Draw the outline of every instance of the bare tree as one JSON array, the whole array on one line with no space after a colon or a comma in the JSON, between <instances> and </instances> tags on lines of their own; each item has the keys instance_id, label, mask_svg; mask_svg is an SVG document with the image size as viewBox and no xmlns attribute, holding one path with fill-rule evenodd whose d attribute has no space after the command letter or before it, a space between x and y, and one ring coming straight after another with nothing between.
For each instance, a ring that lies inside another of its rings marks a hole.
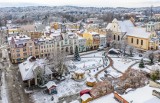
<instances>
[{"instance_id":1,"label":"bare tree","mask_svg":"<svg viewBox=\"0 0 160 103\"><path fill-rule=\"evenodd\" d=\"M124 56L126 55L127 46L128 46L127 42L124 40L123 40L119 43L121 43L121 49Z\"/></svg>"},{"instance_id":2,"label":"bare tree","mask_svg":"<svg viewBox=\"0 0 160 103\"><path fill-rule=\"evenodd\" d=\"M135 48L133 46L129 46L128 48L129 54L132 58Z\"/></svg>"},{"instance_id":3,"label":"bare tree","mask_svg":"<svg viewBox=\"0 0 160 103\"><path fill-rule=\"evenodd\" d=\"M155 53L151 52L148 57L150 60L150 64L154 64L154 60L153 62L154 58L154 54Z\"/></svg>"},{"instance_id":4,"label":"bare tree","mask_svg":"<svg viewBox=\"0 0 160 103\"><path fill-rule=\"evenodd\" d=\"M65 63L66 62L68 58L67 57L67 53L64 51L58 51L54 54L52 53L49 58L50 65L51 64L53 64L54 68L53 66L53 70L57 71L58 74L61 79L63 74L65 74L63 73L67 71L67 69Z\"/></svg>"}]
</instances>

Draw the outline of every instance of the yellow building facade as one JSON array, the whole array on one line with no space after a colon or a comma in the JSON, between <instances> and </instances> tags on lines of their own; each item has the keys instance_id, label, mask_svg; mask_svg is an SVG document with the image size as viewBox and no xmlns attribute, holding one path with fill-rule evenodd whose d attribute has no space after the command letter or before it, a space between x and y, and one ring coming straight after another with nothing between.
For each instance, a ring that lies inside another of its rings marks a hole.
<instances>
[{"instance_id":1,"label":"yellow building facade","mask_svg":"<svg viewBox=\"0 0 160 103\"><path fill-rule=\"evenodd\" d=\"M127 43L132 46L134 46L134 47L139 49L140 50L157 50L158 48L159 42L156 35L154 33L150 35L149 38L142 38L133 36L129 36L129 34L126 39L127 39Z\"/></svg>"},{"instance_id":2,"label":"yellow building facade","mask_svg":"<svg viewBox=\"0 0 160 103\"><path fill-rule=\"evenodd\" d=\"M84 36L82 37L86 39L86 48L89 49L93 46L93 38L91 34L87 32L86 32L81 36Z\"/></svg>"}]
</instances>

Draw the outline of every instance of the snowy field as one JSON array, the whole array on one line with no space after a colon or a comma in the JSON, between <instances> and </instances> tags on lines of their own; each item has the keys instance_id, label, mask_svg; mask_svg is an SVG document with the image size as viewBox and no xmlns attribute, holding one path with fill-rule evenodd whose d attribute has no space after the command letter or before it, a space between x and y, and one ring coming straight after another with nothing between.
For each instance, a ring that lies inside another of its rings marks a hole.
<instances>
[{"instance_id":1,"label":"snowy field","mask_svg":"<svg viewBox=\"0 0 160 103\"><path fill-rule=\"evenodd\" d=\"M135 60L130 59L116 58L112 58L112 59L114 63L115 64L113 64L116 69L124 73L128 68L128 67L136 62Z\"/></svg>"},{"instance_id":2,"label":"snowy field","mask_svg":"<svg viewBox=\"0 0 160 103\"><path fill-rule=\"evenodd\" d=\"M130 102L130 101L134 101L131 103L160 103L160 99L152 95L152 90L155 90L160 91L160 89L149 87L147 84L147 86L140 88L136 89L135 91L131 91L128 93L124 95L121 96L126 99L126 100ZM92 101L90 102L93 103L120 103L118 102L114 99L114 97L113 92L112 94L107 95Z\"/></svg>"}]
</instances>

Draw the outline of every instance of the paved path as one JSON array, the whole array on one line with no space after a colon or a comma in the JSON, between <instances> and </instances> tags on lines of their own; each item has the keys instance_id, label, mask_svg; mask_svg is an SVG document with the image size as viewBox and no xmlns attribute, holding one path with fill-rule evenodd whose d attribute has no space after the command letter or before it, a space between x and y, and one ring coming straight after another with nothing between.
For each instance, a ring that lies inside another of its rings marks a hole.
<instances>
[{"instance_id":1,"label":"paved path","mask_svg":"<svg viewBox=\"0 0 160 103\"><path fill-rule=\"evenodd\" d=\"M102 72L103 72L108 68L113 65L113 63L112 59L108 56L106 57L108 58L110 62L109 61L110 64L106 67L95 74L95 77L98 82L99 80L98 79L98 75Z\"/></svg>"}]
</instances>

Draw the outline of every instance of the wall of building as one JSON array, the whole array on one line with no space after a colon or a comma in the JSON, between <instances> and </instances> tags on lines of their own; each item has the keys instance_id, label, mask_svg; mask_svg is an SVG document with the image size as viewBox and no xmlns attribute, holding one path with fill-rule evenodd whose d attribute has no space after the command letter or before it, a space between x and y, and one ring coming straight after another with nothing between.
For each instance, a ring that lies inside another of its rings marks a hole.
<instances>
[{"instance_id":1,"label":"wall of building","mask_svg":"<svg viewBox=\"0 0 160 103\"><path fill-rule=\"evenodd\" d=\"M128 44L135 47L139 49L146 50L150 49L149 48L149 40L145 38L139 38L131 36L127 36L127 40ZM132 43L132 41L133 41L133 42ZM141 43L142 42L144 43Z\"/></svg>"}]
</instances>

